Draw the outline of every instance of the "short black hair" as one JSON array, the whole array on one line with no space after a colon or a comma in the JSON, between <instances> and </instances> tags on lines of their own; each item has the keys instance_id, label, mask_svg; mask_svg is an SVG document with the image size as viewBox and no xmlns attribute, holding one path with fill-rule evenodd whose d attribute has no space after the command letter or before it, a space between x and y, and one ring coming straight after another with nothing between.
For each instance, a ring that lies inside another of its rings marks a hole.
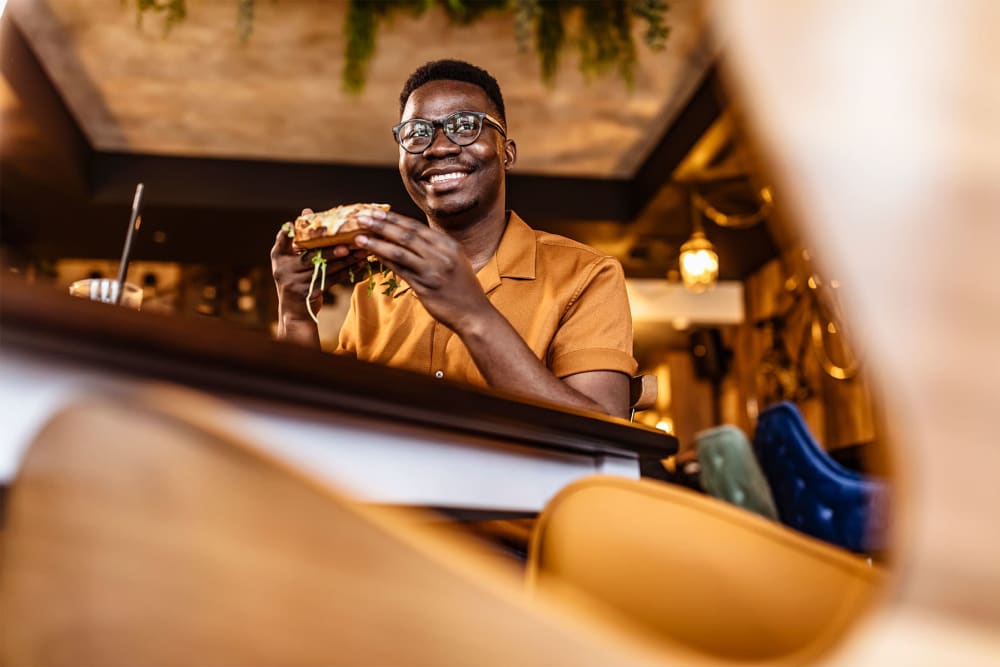
<instances>
[{"instance_id":1,"label":"short black hair","mask_svg":"<svg viewBox=\"0 0 1000 667\"><path fill-rule=\"evenodd\" d=\"M411 74L405 83L400 94L400 117L403 112L410 95L418 88L432 81L445 80L451 80L469 83L480 87L486 94L494 106L500 121L506 126L505 108L502 94L499 85L494 77L484 69L463 61L448 59L443 59L425 63Z\"/></svg>"}]
</instances>

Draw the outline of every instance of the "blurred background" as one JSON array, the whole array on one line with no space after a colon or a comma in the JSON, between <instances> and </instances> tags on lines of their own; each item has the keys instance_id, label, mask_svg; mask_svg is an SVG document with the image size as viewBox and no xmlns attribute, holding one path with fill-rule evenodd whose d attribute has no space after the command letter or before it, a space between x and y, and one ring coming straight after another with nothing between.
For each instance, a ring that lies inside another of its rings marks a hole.
<instances>
[{"instance_id":1,"label":"blurred background","mask_svg":"<svg viewBox=\"0 0 1000 667\"><path fill-rule=\"evenodd\" d=\"M779 400L795 400L820 442L841 462L860 467L862 454L885 439L862 362L854 352L838 298L838 277L822 275L793 225L777 216L782 193L764 179L737 106L720 85L717 45L706 26L703 4L693 0L635 3L626 17L607 9L623 3L525 2L442 3L209 0L153 3L110 0L15 0L3 11L0 70L0 241L5 269L63 290L76 278L115 275L135 185L145 183L145 206L127 278L145 289L143 309L189 318L194 336L200 318L215 318L266 333L272 330L277 305L267 257L278 227L302 210L356 201L385 201L406 214L417 215L397 176L397 148L388 129L399 120L398 91L409 72L430 59L462 58L488 69L501 84L520 160L508 184L509 205L535 228L569 236L619 258L629 280L640 372L657 374L658 404L636 418L678 436L683 449L699 430L727 421L751 433L758 411ZM333 344L350 295L346 288L329 288L320 326L326 346Z\"/></svg>"}]
</instances>

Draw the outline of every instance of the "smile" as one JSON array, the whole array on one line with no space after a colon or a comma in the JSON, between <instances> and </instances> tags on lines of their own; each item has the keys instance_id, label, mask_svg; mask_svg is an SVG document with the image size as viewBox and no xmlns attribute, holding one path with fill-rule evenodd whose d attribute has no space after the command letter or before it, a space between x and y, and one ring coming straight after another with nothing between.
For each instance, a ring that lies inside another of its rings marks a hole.
<instances>
[{"instance_id":1,"label":"smile","mask_svg":"<svg viewBox=\"0 0 1000 667\"><path fill-rule=\"evenodd\" d=\"M467 176L466 172L448 172L450 173L439 174L435 174L429 177L428 181L432 184L438 184L457 181Z\"/></svg>"}]
</instances>

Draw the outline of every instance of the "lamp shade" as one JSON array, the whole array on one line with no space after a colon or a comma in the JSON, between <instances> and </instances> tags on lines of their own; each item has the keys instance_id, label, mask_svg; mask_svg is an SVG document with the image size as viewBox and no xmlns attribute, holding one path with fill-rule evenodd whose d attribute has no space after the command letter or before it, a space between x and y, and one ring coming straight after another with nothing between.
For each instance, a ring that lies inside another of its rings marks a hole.
<instances>
[{"instance_id":1,"label":"lamp shade","mask_svg":"<svg viewBox=\"0 0 1000 667\"><path fill-rule=\"evenodd\" d=\"M687 242L681 246L679 264L683 283L688 290L695 292L704 292L714 287L718 279L719 267L718 256L712 244L701 231L695 231Z\"/></svg>"}]
</instances>

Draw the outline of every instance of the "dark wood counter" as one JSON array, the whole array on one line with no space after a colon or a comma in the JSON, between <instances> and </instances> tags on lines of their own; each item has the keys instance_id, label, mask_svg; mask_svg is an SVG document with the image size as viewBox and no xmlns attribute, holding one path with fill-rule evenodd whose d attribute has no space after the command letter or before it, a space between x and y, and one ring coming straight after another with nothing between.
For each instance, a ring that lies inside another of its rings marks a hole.
<instances>
[{"instance_id":1,"label":"dark wood counter","mask_svg":"<svg viewBox=\"0 0 1000 667\"><path fill-rule=\"evenodd\" d=\"M101 378L124 384L160 379L223 397L244 411L239 425L250 438L263 433L265 442L290 458L375 502L412 503L458 507L537 511L544 500L570 480L583 474L604 473L638 477L641 462L662 458L676 452L677 440L661 432L614 418L553 406L285 343L223 321L145 313L74 298L52 288L26 285L7 277L0 288L0 358L4 359L0 390L12 423L25 420L21 414L53 411L64 390L48 391L49 385L73 385L67 378ZM3 448L20 453L35 422L15 425ZM301 439L310 439L305 452L286 451ZM43 406L30 393L46 395Z\"/></svg>"},{"instance_id":2,"label":"dark wood counter","mask_svg":"<svg viewBox=\"0 0 1000 667\"><path fill-rule=\"evenodd\" d=\"M139 312L74 298L47 287L27 286L6 277L0 291L0 344L9 351L13 349L102 366L131 374L163 379L211 391L241 394L273 401L432 425L441 428L492 436L542 447L589 453L623 454L664 457L676 451L676 439L656 430L617 419L560 407L539 405L515 397L289 344L219 320L184 318Z\"/></svg>"}]
</instances>

